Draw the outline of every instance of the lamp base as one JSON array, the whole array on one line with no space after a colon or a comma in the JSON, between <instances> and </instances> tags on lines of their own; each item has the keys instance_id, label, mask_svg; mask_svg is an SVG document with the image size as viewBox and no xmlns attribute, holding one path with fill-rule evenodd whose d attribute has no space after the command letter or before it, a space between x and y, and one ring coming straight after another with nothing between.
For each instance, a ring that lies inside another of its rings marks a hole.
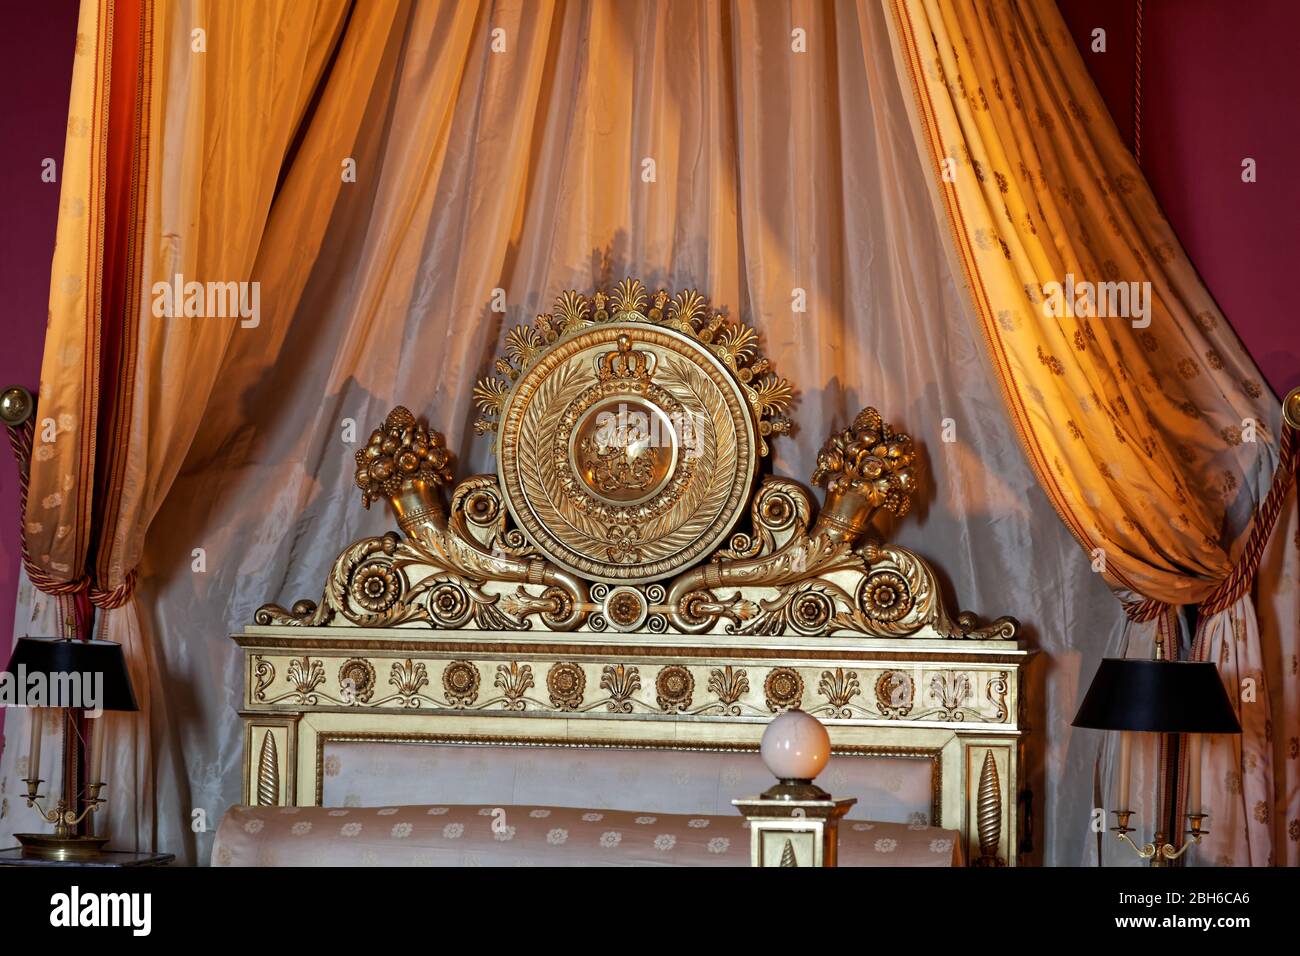
<instances>
[{"instance_id":1,"label":"lamp base","mask_svg":"<svg viewBox=\"0 0 1300 956\"><path fill-rule=\"evenodd\" d=\"M108 837L87 836L59 838L51 834L23 833L14 833L15 838L20 842L23 857L61 861L72 861L91 858L97 855L109 841Z\"/></svg>"}]
</instances>

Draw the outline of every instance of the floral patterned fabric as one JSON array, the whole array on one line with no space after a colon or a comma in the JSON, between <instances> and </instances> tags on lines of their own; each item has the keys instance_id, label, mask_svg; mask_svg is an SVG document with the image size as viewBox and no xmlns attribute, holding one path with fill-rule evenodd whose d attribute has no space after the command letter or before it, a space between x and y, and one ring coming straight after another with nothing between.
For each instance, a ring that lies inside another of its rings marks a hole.
<instances>
[{"instance_id":1,"label":"floral patterned fabric","mask_svg":"<svg viewBox=\"0 0 1300 956\"><path fill-rule=\"evenodd\" d=\"M364 808L232 807L223 818L215 839L211 863L216 866L745 866L751 864L749 824L741 815L715 816L524 806L435 805ZM840 827L839 862L840 866L951 866L963 863L958 832L915 824L845 821Z\"/></svg>"}]
</instances>

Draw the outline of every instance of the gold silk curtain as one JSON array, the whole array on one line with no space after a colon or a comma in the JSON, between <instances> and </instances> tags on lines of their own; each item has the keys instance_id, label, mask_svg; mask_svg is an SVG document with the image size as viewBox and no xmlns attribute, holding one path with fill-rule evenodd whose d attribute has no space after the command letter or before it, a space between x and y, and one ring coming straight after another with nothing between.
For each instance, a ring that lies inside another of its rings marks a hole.
<instances>
[{"instance_id":1,"label":"gold silk curtain","mask_svg":"<svg viewBox=\"0 0 1300 956\"><path fill-rule=\"evenodd\" d=\"M1295 436L1283 427L1278 403L1186 257L1107 112L1055 5L1048 0L884 0L891 13L896 64L915 94L912 115L919 153L930 170L936 214L950 235L953 269L964 279L1007 409L1040 483L1089 560L1123 600L1133 624L1127 653L1152 657L1151 631L1158 631L1167 652L1178 653L1173 611L1179 605L1204 604L1190 654L1217 662L1245 729L1241 738L1215 737L1202 755L1211 836L1192 858L1202 863L1300 863L1300 792L1297 788L1296 597L1294 499L1287 500L1295 461ZM1128 283L1129 308L1113 309L1096 283ZM1264 505L1276 469L1280 477L1253 542L1247 540L1256 508ZM1062 306L1071 288L1094 296ZM1263 548L1278 514L1283 528ZM1258 621L1252 583L1265 613Z\"/></svg>"},{"instance_id":2,"label":"gold silk curtain","mask_svg":"<svg viewBox=\"0 0 1300 956\"><path fill-rule=\"evenodd\" d=\"M246 279L252 270L285 157L297 147L294 136L309 109L351 7L345 0L259 2L254 18L238 4L139 0L83 0L79 21L47 331L37 419L54 423L52 435L37 429L25 522L29 576L39 588L57 593L87 592L101 611L96 636L124 644L141 710L140 715L105 715L110 759L106 829L120 846L184 848L191 839L181 753L165 744L169 696L154 639L134 591L147 533L179 470L210 399L221 395L218 370L241 319L157 314L154 283ZM352 71L371 74L394 12L385 4L349 40L372 49L347 48Z\"/></svg>"}]
</instances>

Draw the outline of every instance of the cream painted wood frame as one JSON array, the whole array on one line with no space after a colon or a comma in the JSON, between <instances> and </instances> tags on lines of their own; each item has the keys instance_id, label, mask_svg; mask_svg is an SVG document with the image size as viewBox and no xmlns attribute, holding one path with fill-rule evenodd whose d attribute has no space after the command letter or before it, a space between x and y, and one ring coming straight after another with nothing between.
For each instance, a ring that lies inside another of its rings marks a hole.
<instances>
[{"instance_id":1,"label":"cream painted wood frame","mask_svg":"<svg viewBox=\"0 0 1300 956\"><path fill-rule=\"evenodd\" d=\"M315 806L321 799L324 746L329 740L620 749L754 750L771 715L797 705L827 725L835 752L916 759L931 763L932 824L961 831L967 859L976 865L1016 865L1022 835L1018 807L1021 777L1023 673L1031 653L1019 641L800 637L755 638L720 635L495 632L276 626L251 626L234 638L244 653L244 800L245 804Z\"/></svg>"}]
</instances>

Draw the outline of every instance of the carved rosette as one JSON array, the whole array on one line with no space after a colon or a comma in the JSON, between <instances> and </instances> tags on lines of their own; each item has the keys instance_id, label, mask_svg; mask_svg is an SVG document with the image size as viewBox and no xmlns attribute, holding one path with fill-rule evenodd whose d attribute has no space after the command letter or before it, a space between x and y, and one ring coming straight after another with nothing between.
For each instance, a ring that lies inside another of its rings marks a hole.
<instances>
[{"instance_id":1,"label":"carved rosette","mask_svg":"<svg viewBox=\"0 0 1300 956\"><path fill-rule=\"evenodd\" d=\"M480 684L480 675L476 666L469 661L460 660L451 662L443 669L442 684L446 698L454 707L465 707L472 705L477 698Z\"/></svg>"},{"instance_id":2,"label":"carved rosette","mask_svg":"<svg viewBox=\"0 0 1300 956\"><path fill-rule=\"evenodd\" d=\"M882 715L895 720L905 717L913 710L915 694L915 683L910 675L902 671L894 670L886 670L878 677L874 687L877 708Z\"/></svg>"},{"instance_id":3,"label":"carved rosette","mask_svg":"<svg viewBox=\"0 0 1300 956\"><path fill-rule=\"evenodd\" d=\"M581 667L574 663L562 662L553 665L547 673L546 682L549 695L553 706L562 711L576 711L582 704L585 688L585 675Z\"/></svg>"},{"instance_id":4,"label":"carved rosette","mask_svg":"<svg viewBox=\"0 0 1300 956\"><path fill-rule=\"evenodd\" d=\"M771 670L764 681L764 692L768 709L774 713L794 708L801 706L804 690L804 680L797 671L788 667L778 667Z\"/></svg>"},{"instance_id":5,"label":"carved rosette","mask_svg":"<svg viewBox=\"0 0 1300 956\"><path fill-rule=\"evenodd\" d=\"M660 669L655 682L656 700L660 708L666 713L678 713L687 710L692 702L694 690L694 677L686 667L679 665L669 665Z\"/></svg>"},{"instance_id":6,"label":"carved rosette","mask_svg":"<svg viewBox=\"0 0 1300 956\"><path fill-rule=\"evenodd\" d=\"M366 703L371 700L376 684L376 672L370 662L362 658L353 658L346 661L339 669L338 676L341 698L348 703Z\"/></svg>"},{"instance_id":7,"label":"carved rosette","mask_svg":"<svg viewBox=\"0 0 1300 956\"><path fill-rule=\"evenodd\" d=\"M649 604L644 594L630 586L618 586L610 589L604 600L603 611L604 618L613 629L624 633L634 631L646 623L650 613Z\"/></svg>"},{"instance_id":8,"label":"carved rosette","mask_svg":"<svg viewBox=\"0 0 1300 956\"><path fill-rule=\"evenodd\" d=\"M903 618L912 609L913 601L911 590L905 578L895 571L884 570L871 573L863 581L859 590L859 602L864 614L874 622L891 624Z\"/></svg>"},{"instance_id":9,"label":"carved rosette","mask_svg":"<svg viewBox=\"0 0 1300 956\"><path fill-rule=\"evenodd\" d=\"M474 611L474 605L467 588L464 584L448 580L437 583L429 590L428 607L434 622L439 626L451 629L457 628L467 623Z\"/></svg>"}]
</instances>

